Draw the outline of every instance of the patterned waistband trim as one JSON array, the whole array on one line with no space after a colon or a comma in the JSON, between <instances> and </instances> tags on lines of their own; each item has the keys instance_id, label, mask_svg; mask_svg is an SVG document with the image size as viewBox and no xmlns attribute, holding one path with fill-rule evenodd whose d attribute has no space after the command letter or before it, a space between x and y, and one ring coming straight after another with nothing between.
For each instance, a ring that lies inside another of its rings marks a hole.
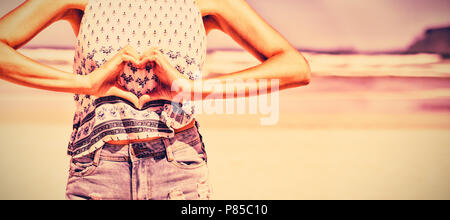
<instances>
[{"instance_id":1,"label":"patterned waistband trim","mask_svg":"<svg viewBox=\"0 0 450 220\"><path fill-rule=\"evenodd\" d=\"M127 100L120 97L112 96L108 96L104 97L98 98L94 101L95 109L105 104L125 103L137 110L142 111L152 107L158 107L162 106L166 104L171 104L175 107L174 112L182 113L183 112L181 108L183 104L179 103L174 103L170 101L166 100L154 100L149 102L144 105L142 109L139 109L134 106L134 104ZM73 129L77 129L94 118L96 114L94 110L85 116L82 120L75 124L73 124Z\"/></svg>"},{"instance_id":2,"label":"patterned waistband trim","mask_svg":"<svg viewBox=\"0 0 450 220\"><path fill-rule=\"evenodd\" d=\"M127 100L120 97L112 96L107 96L105 97L101 97L96 99L94 103L95 106L98 107L104 104L112 104L122 102L124 102L128 104L135 109L141 111L145 110L151 107L156 107L161 106L165 104L174 104L178 105L178 103L172 103L171 101L167 100L155 100L145 103L142 109L139 109L134 106L134 104Z\"/></svg>"},{"instance_id":3,"label":"patterned waistband trim","mask_svg":"<svg viewBox=\"0 0 450 220\"><path fill-rule=\"evenodd\" d=\"M68 149L68 154L72 156L84 151L90 148L94 144L98 142L108 135L114 135L134 133L164 133L169 134L174 132L170 129L163 123L157 120L141 120L125 119L123 120L113 120L102 123L96 126L92 132L90 132L88 136L74 143L70 143ZM141 138L148 138L146 136Z\"/></svg>"}]
</instances>

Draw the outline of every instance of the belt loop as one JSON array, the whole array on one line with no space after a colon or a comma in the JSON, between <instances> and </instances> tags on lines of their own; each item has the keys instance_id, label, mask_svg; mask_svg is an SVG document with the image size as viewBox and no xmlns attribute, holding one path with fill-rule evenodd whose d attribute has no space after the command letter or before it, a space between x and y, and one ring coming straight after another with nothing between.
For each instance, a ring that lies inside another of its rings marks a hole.
<instances>
[{"instance_id":1,"label":"belt loop","mask_svg":"<svg viewBox=\"0 0 450 220\"><path fill-rule=\"evenodd\" d=\"M97 167L99 164L101 152L103 147L101 147L95 151L95 153L93 161L93 165Z\"/></svg>"},{"instance_id":2,"label":"belt loop","mask_svg":"<svg viewBox=\"0 0 450 220\"><path fill-rule=\"evenodd\" d=\"M174 161L174 157L172 147L172 145L170 145L169 140L168 138L162 138L163 143L165 147L166 151L167 160L170 162Z\"/></svg>"},{"instance_id":3,"label":"belt loop","mask_svg":"<svg viewBox=\"0 0 450 220\"><path fill-rule=\"evenodd\" d=\"M208 156L207 158L206 148L204 143L203 138L199 130L200 126L197 120L195 122L195 127L196 125L197 132L200 138L200 140L202 144L202 149L205 155L205 162L207 162L207 160Z\"/></svg>"},{"instance_id":4,"label":"belt loop","mask_svg":"<svg viewBox=\"0 0 450 220\"><path fill-rule=\"evenodd\" d=\"M130 143L126 145L128 146L128 148L129 158L131 163L134 163L136 160L135 154L133 149L133 145L134 144Z\"/></svg>"}]
</instances>

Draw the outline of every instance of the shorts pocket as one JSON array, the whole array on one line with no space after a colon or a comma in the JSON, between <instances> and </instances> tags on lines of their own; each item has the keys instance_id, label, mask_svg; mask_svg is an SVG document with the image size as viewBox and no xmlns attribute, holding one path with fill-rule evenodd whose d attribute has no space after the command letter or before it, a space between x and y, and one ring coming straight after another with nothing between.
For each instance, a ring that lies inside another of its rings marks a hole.
<instances>
[{"instance_id":1,"label":"shorts pocket","mask_svg":"<svg viewBox=\"0 0 450 220\"><path fill-rule=\"evenodd\" d=\"M82 177L86 177L93 174L93 173L97 168L98 167L101 148L100 148L90 155L79 158L72 158L70 164L70 168L69 172L70 176Z\"/></svg>"},{"instance_id":2,"label":"shorts pocket","mask_svg":"<svg viewBox=\"0 0 450 220\"><path fill-rule=\"evenodd\" d=\"M177 141L166 148L168 161L174 165L179 168L186 169L193 169L201 167L206 165L206 153L203 147L203 144L200 138L196 138L195 140L187 142Z\"/></svg>"},{"instance_id":3,"label":"shorts pocket","mask_svg":"<svg viewBox=\"0 0 450 220\"><path fill-rule=\"evenodd\" d=\"M91 163L87 163L71 162L70 167L70 174L71 176L84 177L91 175L95 170L97 166Z\"/></svg>"}]
</instances>

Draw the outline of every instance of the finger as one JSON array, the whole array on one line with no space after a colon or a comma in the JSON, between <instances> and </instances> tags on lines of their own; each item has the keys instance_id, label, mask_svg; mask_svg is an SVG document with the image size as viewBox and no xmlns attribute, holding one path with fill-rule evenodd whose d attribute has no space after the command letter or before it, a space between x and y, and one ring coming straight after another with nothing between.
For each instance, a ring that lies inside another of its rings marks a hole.
<instances>
[{"instance_id":1,"label":"finger","mask_svg":"<svg viewBox=\"0 0 450 220\"><path fill-rule=\"evenodd\" d=\"M139 100L142 109L146 103L157 100L170 100L169 95L167 95L167 91L165 92L160 86L160 88L153 90L150 94L146 94L140 97Z\"/></svg>"},{"instance_id":2,"label":"finger","mask_svg":"<svg viewBox=\"0 0 450 220\"><path fill-rule=\"evenodd\" d=\"M166 66L162 66L161 64L165 64L159 60L162 59L154 53L151 54L148 54L143 57L141 61L141 65L144 65L150 62L152 66L152 68L155 68L156 66L160 66L164 68Z\"/></svg>"},{"instance_id":3,"label":"finger","mask_svg":"<svg viewBox=\"0 0 450 220\"><path fill-rule=\"evenodd\" d=\"M117 67L120 67L125 62L135 62L136 59L132 56L128 54L123 51L121 51L115 55L109 60L105 63L106 68L107 68L112 71L114 70L121 69Z\"/></svg>"},{"instance_id":4,"label":"finger","mask_svg":"<svg viewBox=\"0 0 450 220\"><path fill-rule=\"evenodd\" d=\"M105 65L106 66L109 68L115 68L115 67L120 65L123 61L123 53L118 53L115 55L106 62Z\"/></svg>"},{"instance_id":5,"label":"finger","mask_svg":"<svg viewBox=\"0 0 450 220\"><path fill-rule=\"evenodd\" d=\"M136 95L132 93L119 88L115 86L112 86L107 93L107 95L120 97L129 101L136 106L136 107L140 109L141 108L140 106L139 99Z\"/></svg>"},{"instance_id":6,"label":"finger","mask_svg":"<svg viewBox=\"0 0 450 220\"><path fill-rule=\"evenodd\" d=\"M160 58L165 56L160 56L163 55L159 49L159 48L154 47L152 48L148 51L146 55L148 56L152 56L156 58Z\"/></svg>"},{"instance_id":7,"label":"finger","mask_svg":"<svg viewBox=\"0 0 450 220\"><path fill-rule=\"evenodd\" d=\"M155 66L155 57L152 55L148 55L150 56L144 56L142 60L140 62L140 66L144 66L148 64L146 63L150 63L153 69Z\"/></svg>"},{"instance_id":8,"label":"finger","mask_svg":"<svg viewBox=\"0 0 450 220\"><path fill-rule=\"evenodd\" d=\"M133 48L131 46L127 45L119 51L119 52L116 56L116 58L121 58L119 59L123 62L131 62L135 64L139 63L140 57L140 56L137 51Z\"/></svg>"},{"instance_id":9,"label":"finger","mask_svg":"<svg viewBox=\"0 0 450 220\"><path fill-rule=\"evenodd\" d=\"M115 67L120 65L124 60L131 61L137 63L140 58L140 57L136 51L130 46L126 46L123 48L116 54L105 63L107 65L111 68L115 68Z\"/></svg>"},{"instance_id":10,"label":"finger","mask_svg":"<svg viewBox=\"0 0 450 220\"><path fill-rule=\"evenodd\" d=\"M141 58L137 58L133 55L131 55L127 53L123 53L121 57L123 63L124 62L130 62L134 64L138 64L139 63L139 59Z\"/></svg>"},{"instance_id":11,"label":"finger","mask_svg":"<svg viewBox=\"0 0 450 220\"><path fill-rule=\"evenodd\" d=\"M132 56L127 54L123 54L122 57L122 62L130 62L135 64L137 61L135 58L135 57Z\"/></svg>"},{"instance_id":12,"label":"finger","mask_svg":"<svg viewBox=\"0 0 450 220\"><path fill-rule=\"evenodd\" d=\"M124 53L129 55L133 57L137 60L141 59L140 58L140 55L139 54L132 46L128 45L126 46L122 49Z\"/></svg>"},{"instance_id":13,"label":"finger","mask_svg":"<svg viewBox=\"0 0 450 220\"><path fill-rule=\"evenodd\" d=\"M141 96L139 99L139 106L140 104L139 108L142 109L146 103L150 102L151 101L155 99L150 96L146 94L146 95Z\"/></svg>"},{"instance_id":14,"label":"finger","mask_svg":"<svg viewBox=\"0 0 450 220\"><path fill-rule=\"evenodd\" d=\"M163 54L159 48L157 47L152 47L152 48L146 51L143 55L143 57L148 56L154 56L158 54L163 55Z\"/></svg>"},{"instance_id":15,"label":"finger","mask_svg":"<svg viewBox=\"0 0 450 220\"><path fill-rule=\"evenodd\" d=\"M153 54L157 51L159 51L159 48L157 47L152 47L150 48L143 53L148 55Z\"/></svg>"},{"instance_id":16,"label":"finger","mask_svg":"<svg viewBox=\"0 0 450 220\"><path fill-rule=\"evenodd\" d=\"M153 47L152 50L153 53L156 54L162 54L161 50L159 48L155 47Z\"/></svg>"},{"instance_id":17,"label":"finger","mask_svg":"<svg viewBox=\"0 0 450 220\"><path fill-rule=\"evenodd\" d=\"M128 56L126 57L131 58L133 59L129 61L136 65L138 65L140 62L140 58L141 60L140 56L133 53L124 52L122 56L123 57Z\"/></svg>"}]
</instances>

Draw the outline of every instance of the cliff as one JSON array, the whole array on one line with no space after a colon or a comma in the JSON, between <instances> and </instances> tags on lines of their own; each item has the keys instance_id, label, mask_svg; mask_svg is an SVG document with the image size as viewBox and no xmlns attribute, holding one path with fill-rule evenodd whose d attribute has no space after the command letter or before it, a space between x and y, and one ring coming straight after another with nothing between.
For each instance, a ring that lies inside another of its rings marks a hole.
<instances>
[{"instance_id":1,"label":"cliff","mask_svg":"<svg viewBox=\"0 0 450 220\"><path fill-rule=\"evenodd\" d=\"M408 48L407 52L412 53L436 53L441 55L444 57L450 57L450 27L445 27L443 28L435 28L426 30L425 34L417 40Z\"/></svg>"}]
</instances>

